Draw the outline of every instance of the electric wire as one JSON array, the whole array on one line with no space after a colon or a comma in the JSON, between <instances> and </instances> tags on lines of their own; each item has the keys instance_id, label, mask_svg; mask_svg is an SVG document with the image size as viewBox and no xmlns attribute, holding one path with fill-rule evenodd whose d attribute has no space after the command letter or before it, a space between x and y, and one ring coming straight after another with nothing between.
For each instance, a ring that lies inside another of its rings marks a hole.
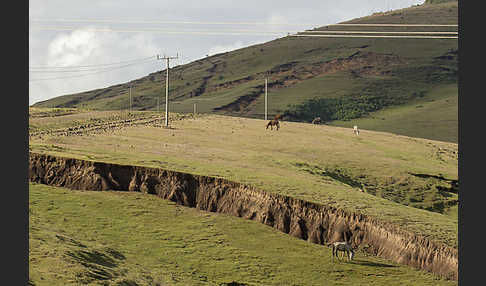
<instances>
[{"instance_id":1,"label":"electric wire","mask_svg":"<svg viewBox=\"0 0 486 286\"><path fill-rule=\"evenodd\" d=\"M415 34L434 35L434 34L438 35L442 34L443 35L453 34L457 35L458 33L459 32L454 32L436 31L432 32L426 31L422 32L410 31L409 32L405 31L337 31L329 30L331 31L323 30L314 30L310 31L305 31L301 33L319 33L340 34Z\"/></svg>"},{"instance_id":2,"label":"electric wire","mask_svg":"<svg viewBox=\"0 0 486 286\"><path fill-rule=\"evenodd\" d=\"M283 23L261 22L215 22L193 21L154 21L132 20L120 20L98 19L30 19L29 22L57 22L80 23L101 23L124 24L179 24L202 25L258 25L281 26L317 26L322 24L308 23ZM335 24L329 24L324 26L357 26L380 27L458 27L458 24L412 24L390 23L337 23Z\"/></svg>"},{"instance_id":3,"label":"electric wire","mask_svg":"<svg viewBox=\"0 0 486 286\"><path fill-rule=\"evenodd\" d=\"M404 36L396 35L398 36L386 35L343 35L329 34L327 35L323 34L319 35L315 34L294 34L288 36L295 37L319 37L340 38L400 38L405 39L403 38L414 39L458 39L458 37L456 36Z\"/></svg>"},{"instance_id":4,"label":"electric wire","mask_svg":"<svg viewBox=\"0 0 486 286\"><path fill-rule=\"evenodd\" d=\"M43 81L48 80L54 80L72 78L77 78L91 75L103 73L108 72L119 69L125 68L130 66L137 65L148 62L146 61L144 62L140 62L136 63L128 64L121 66L108 68L94 72L92 72L84 74L67 76L57 77L39 78L29 79L29 82Z\"/></svg>"},{"instance_id":5,"label":"electric wire","mask_svg":"<svg viewBox=\"0 0 486 286\"><path fill-rule=\"evenodd\" d=\"M135 29L128 29L112 28L104 27L106 28L88 27L62 26L36 26L34 27L30 27L30 29L46 30L51 31L72 31L82 29L99 32L112 32L135 33L141 33L146 32L166 34L185 35L233 35L238 36L242 35L263 36L277 36L286 34L289 31L267 31L269 32L258 30L239 30L213 31L187 31L179 30L181 31L155 28Z\"/></svg>"},{"instance_id":6,"label":"electric wire","mask_svg":"<svg viewBox=\"0 0 486 286\"><path fill-rule=\"evenodd\" d=\"M146 61L146 60L155 58L157 56L152 56L148 57L130 60L117 62L113 63L99 64L88 65L74 66L29 66L29 69L40 69L38 70L47 69L60 69L85 68L91 68L102 67L111 66L130 63L135 62Z\"/></svg>"},{"instance_id":7,"label":"electric wire","mask_svg":"<svg viewBox=\"0 0 486 286\"><path fill-rule=\"evenodd\" d=\"M81 23L101 23L124 24L170 24L209 25L260 25L283 26L312 26L317 24L305 23L292 23L258 22L218 22L196 21L172 21L138 20L121 20L99 19L29 19L30 22L58 22Z\"/></svg>"},{"instance_id":8,"label":"electric wire","mask_svg":"<svg viewBox=\"0 0 486 286\"><path fill-rule=\"evenodd\" d=\"M339 23L335 24L330 24L325 26L359 26L380 27L458 27L458 25L456 24L392 24L380 23L372 24L362 23L364 24L356 23Z\"/></svg>"},{"instance_id":9,"label":"electric wire","mask_svg":"<svg viewBox=\"0 0 486 286\"><path fill-rule=\"evenodd\" d=\"M420 34L424 35L445 34L459 34L455 31L448 32L446 31L425 31L421 32L415 31L353 31L314 31L295 32L298 34L292 34L287 31L236 30L203 31L191 30L193 31L183 30L171 30L155 28L136 29L102 28L91 27L55 26L37 26L30 28L34 29L58 31L71 31L79 29L86 29L91 31L106 32L120 32L137 33L146 32L167 34L188 35L242 35L265 36L318 36L323 37L327 35L305 35L301 33L306 33L353 34L370 34L367 36L358 36L365 38L422 38L427 39L450 38L456 38L458 37L422 36L374 36L371 34ZM343 35L339 36L328 35L326 37L359 37L351 35L347 36Z\"/></svg>"}]
</instances>

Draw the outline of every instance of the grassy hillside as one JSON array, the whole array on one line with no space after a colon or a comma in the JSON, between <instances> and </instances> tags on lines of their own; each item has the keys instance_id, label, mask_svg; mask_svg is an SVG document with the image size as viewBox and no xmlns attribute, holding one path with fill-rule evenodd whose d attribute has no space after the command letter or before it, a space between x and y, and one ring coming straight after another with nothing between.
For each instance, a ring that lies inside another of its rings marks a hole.
<instances>
[{"instance_id":1,"label":"grassy hillside","mask_svg":"<svg viewBox=\"0 0 486 286\"><path fill-rule=\"evenodd\" d=\"M172 115L169 129L162 128L159 120L141 125L106 125L115 115L90 111L56 117L56 121L63 122L63 127L56 132L58 126L50 125L52 118L30 118L30 124L45 132L32 131L28 148L34 152L115 163L164 168L188 173L220 177L255 186L261 189L353 211L358 211L401 226L452 246L457 247L458 166L457 155L457 144L414 138L363 129L358 137L348 128L290 122L282 122L280 131L265 130L264 120L211 115ZM128 117L128 113L118 111L117 123L124 118L150 118L153 112L136 112ZM86 125L99 121L99 127ZM130 121L134 124L140 121Z\"/></svg>"},{"instance_id":2,"label":"grassy hillside","mask_svg":"<svg viewBox=\"0 0 486 286\"><path fill-rule=\"evenodd\" d=\"M428 4L436 4L448 2L458 2L458 0L426 0L425 3Z\"/></svg>"},{"instance_id":3,"label":"grassy hillside","mask_svg":"<svg viewBox=\"0 0 486 286\"><path fill-rule=\"evenodd\" d=\"M457 285L457 281L444 281L429 273L419 271L358 252L353 262L338 261L331 262L331 248L310 243L284 234L262 224L222 214L216 214L179 206L151 195L137 193L76 191L36 184L29 184L29 285L129 285L134 286L159 285L324 285Z\"/></svg>"},{"instance_id":4,"label":"grassy hillside","mask_svg":"<svg viewBox=\"0 0 486 286\"><path fill-rule=\"evenodd\" d=\"M406 134L413 137L426 138L455 142L458 142L458 109L457 84L450 84L434 88L429 91L429 96L415 99L408 102L400 106L391 107L375 112L371 115L363 118L347 120L349 121L337 120L329 124L335 126L350 127L357 125L363 129L381 131L385 131L393 130L394 133L401 134Z\"/></svg>"},{"instance_id":5,"label":"grassy hillside","mask_svg":"<svg viewBox=\"0 0 486 286\"><path fill-rule=\"evenodd\" d=\"M342 125L342 120L358 120L370 128L406 135L457 143L457 117L454 111L454 104L457 100L457 65L457 39L391 39L294 37L288 36L268 42L209 57L171 69L170 94L171 110L177 112L192 112L195 102L198 112L257 118L264 118L264 77L269 79L269 114L286 114L286 120L310 122L314 116L320 116L331 124ZM35 104L36 107L80 107L101 110L117 110L129 107L128 84L133 85L133 108L137 110L156 110L158 97L165 96L165 71L159 71L131 82L82 93L63 96ZM457 1L437 4L426 4L384 13L378 13L344 23L354 23L458 24ZM313 30L372 31L397 31L401 32L420 31L439 31L438 27L364 27L332 26L317 28ZM416 122L417 111L409 106L417 101L430 102L435 101L428 106L434 111L427 114L427 124L421 125ZM453 27L441 27L441 31L458 31ZM393 117L384 116L377 112L393 113ZM449 128L442 128L444 120ZM425 129L418 132L414 129Z\"/></svg>"}]
</instances>

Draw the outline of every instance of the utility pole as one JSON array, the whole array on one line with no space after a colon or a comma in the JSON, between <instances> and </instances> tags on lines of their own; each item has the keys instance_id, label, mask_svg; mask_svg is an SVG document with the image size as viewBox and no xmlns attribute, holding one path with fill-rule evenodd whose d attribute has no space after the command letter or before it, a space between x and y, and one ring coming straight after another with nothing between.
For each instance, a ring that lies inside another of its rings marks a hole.
<instances>
[{"instance_id":1,"label":"utility pole","mask_svg":"<svg viewBox=\"0 0 486 286\"><path fill-rule=\"evenodd\" d=\"M130 106L129 111L131 114L132 110L132 103L131 90L132 86L130 84L129 89L129 100Z\"/></svg>"},{"instance_id":2,"label":"utility pole","mask_svg":"<svg viewBox=\"0 0 486 286\"><path fill-rule=\"evenodd\" d=\"M166 65L167 67L166 72L167 70L166 79L166 96L165 115L165 126L168 127L168 100L169 82L169 60L172 59L178 59L178 55L175 57L169 57L163 56L165 57L159 57L161 56L157 55L157 59L159 60L162 59L166 59L167 63Z\"/></svg>"},{"instance_id":3,"label":"utility pole","mask_svg":"<svg viewBox=\"0 0 486 286\"><path fill-rule=\"evenodd\" d=\"M265 78L265 122L267 119L267 105L268 107L267 102L267 90L268 80L269 79Z\"/></svg>"}]
</instances>

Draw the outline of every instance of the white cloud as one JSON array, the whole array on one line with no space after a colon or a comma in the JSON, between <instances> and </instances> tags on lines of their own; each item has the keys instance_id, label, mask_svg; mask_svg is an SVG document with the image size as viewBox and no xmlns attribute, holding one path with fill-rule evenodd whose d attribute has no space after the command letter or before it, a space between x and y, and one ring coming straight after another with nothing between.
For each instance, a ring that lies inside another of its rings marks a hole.
<instances>
[{"instance_id":1,"label":"white cloud","mask_svg":"<svg viewBox=\"0 0 486 286\"><path fill-rule=\"evenodd\" d=\"M99 48L101 43L99 37L96 37L95 32L88 28L73 31L69 34L61 34L54 39L49 45L48 50L48 55L47 66L74 66L79 65L88 61L95 50Z\"/></svg>"},{"instance_id":2,"label":"white cloud","mask_svg":"<svg viewBox=\"0 0 486 286\"><path fill-rule=\"evenodd\" d=\"M80 66L99 65L95 67L90 67L91 71L82 73L60 72L56 73L36 72L30 72L30 79L49 79L51 80L33 81L29 87L29 104L65 94L70 94L103 87L128 81L144 76L160 68L160 62L155 61L118 69L114 69L108 72L100 72L100 64L111 64L154 56L160 51L150 34L137 34L103 33L94 31L89 26L71 32L59 34L50 41L42 62L34 61L39 55L29 61L31 66L66 67L70 66L75 68ZM31 49L31 54L35 54L35 49ZM93 74L81 76L89 73Z\"/></svg>"}]
</instances>

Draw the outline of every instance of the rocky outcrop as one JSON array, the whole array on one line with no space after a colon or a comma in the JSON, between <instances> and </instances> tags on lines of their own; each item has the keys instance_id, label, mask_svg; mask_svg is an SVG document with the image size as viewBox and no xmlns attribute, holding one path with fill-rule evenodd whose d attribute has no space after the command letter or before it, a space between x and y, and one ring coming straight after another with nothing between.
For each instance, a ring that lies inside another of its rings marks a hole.
<instances>
[{"instance_id":1,"label":"rocky outcrop","mask_svg":"<svg viewBox=\"0 0 486 286\"><path fill-rule=\"evenodd\" d=\"M299 238L315 243L320 244L341 240L347 240L355 247L359 247L364 251L403 264L412 266L444 276L450 279L457 279L458 271L458 254L456 249L403 230L398 227L358 213L352 213L332 207L260 190L250 186L218 178L195 175L167 170L137 166L130 166L57 157L42 154L30 153L29 174L30 181L45 184L83 190L109 190L132 191L154 194L164 199L170 200L178 204L206 211L224 213L257 221Z\"/></svg>"}]
</instances>

